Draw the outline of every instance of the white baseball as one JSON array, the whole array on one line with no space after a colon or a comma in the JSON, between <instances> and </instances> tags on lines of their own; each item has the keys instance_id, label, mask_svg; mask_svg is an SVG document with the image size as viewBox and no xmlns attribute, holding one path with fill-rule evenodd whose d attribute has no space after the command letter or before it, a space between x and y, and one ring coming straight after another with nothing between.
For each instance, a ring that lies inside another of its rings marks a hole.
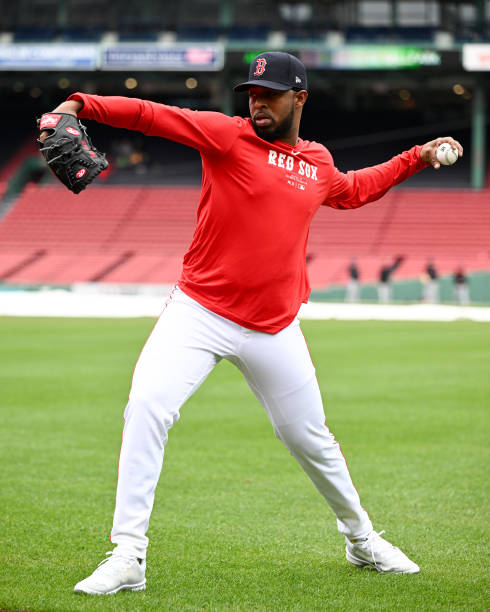
<instances>
[{"instance_id":1,"label":"white baseball","mask_svg":"<svg viewBox=\"0 0 490 612\"><path fill-rule=\"evenodd\" d=\"M437 149L436 155L437 159L441 164L446 166L454 164L458 159L458 153L457 149L453 148L446 142L440 145Z\"/></svg>"}]
</instances>

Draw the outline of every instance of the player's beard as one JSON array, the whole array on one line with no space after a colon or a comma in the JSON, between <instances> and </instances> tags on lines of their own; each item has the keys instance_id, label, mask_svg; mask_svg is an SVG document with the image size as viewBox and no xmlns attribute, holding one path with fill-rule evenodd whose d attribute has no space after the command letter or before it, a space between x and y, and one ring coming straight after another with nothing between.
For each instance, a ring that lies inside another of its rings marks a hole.
<instances>
[{"instance_id":1,"label":"player's beard","mask_svg":"<svg viewBox=\"0 0 490 612\"><path fill-rule=\"evenodd\" d=\"M288 134L292 126L294 118L294 104L292 104L290 113L288 115L281 123L277 124L274 122L269 126L263 128L256 125L254 119L252 119L252 125L257 135L268 142L272 142L281 139Z\"/></svg>"}]
</instances>

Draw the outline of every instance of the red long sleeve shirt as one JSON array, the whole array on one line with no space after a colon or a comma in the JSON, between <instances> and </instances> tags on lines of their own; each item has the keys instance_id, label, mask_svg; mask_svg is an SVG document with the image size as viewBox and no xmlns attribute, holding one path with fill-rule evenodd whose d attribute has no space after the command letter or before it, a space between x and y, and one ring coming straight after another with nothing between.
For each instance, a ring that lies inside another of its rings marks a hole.
<instances>
[{"instance_id":1,"label":"red long sleeve shirt","mask_svg":"<svg viewBox=\"0 0 490 612\"><path fill-rule=\"evenodd\" d=\"M279 141L269 143L256 135L250 119L231 117L215 112L193 111L132 98L99 96L75 93L69 99L84 102L78 116L113 126L140 131L147 135L166 138L198 149L202 159L202 188L197 213L197 223L192 242L184 258L182 275L178 283L182 290L210 310L245 327L269 333L277 333L294 319L302 302L306 302L310 292L306 268L306 248L311 220L321 204L340 209L356 208L380 198L391 187L403 181L427 165L420 158L420 146L416 146L382 164L345 174L335 168L331 154L322 144L301 140L294 147Z\"/></svg>"}]
</instances>

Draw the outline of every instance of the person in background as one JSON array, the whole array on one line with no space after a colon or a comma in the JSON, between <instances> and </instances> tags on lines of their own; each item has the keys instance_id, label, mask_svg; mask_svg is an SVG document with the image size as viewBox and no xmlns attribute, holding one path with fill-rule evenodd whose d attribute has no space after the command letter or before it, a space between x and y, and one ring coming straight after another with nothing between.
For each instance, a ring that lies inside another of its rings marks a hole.
<instances>
[{"instance_id":1,"label":"person in background","mask_svg":"<svg viewBox=\"0 0 490 612\"><path fill-rule=\"evenodd\" d=\"M355 302L359 301L360 291L360 287L359 283L360 275L359 269L357 264L357 260L353 258L348 268L349 280L347 285L346 296L346 302Z\"/></svg>"},{"instance_id":2,"label":"person in background","mask_svg":"<svg viewBox=\"0 0 490 612\"><path fill-rule=\"evenodd\" d=\"M466 276L462 267L459 267L455 272L453 276L454 297L455 301L462 305L466 305L470 303L470 299L468 281Z\"/></svg>"},{"instance_id":3,"label":"person in background","mask_svg":"<svg viewBox=\"0 0 490 612\"><path fill-rule=\"evenodd\" d=\"M404 260L404 256L398 256L391 265L386 265L382 267L379 274L378 295L379 302L383 303L387 303L391 302L392 297L391 284L391 277L395 271Z\"/></svg>"},{"instance_id":4,"label":"person in background","mask_svg":"<svg viewBox=\"0 0 490 612\"><path fill-rule=\"evenodd\" d=\"M424 301L428 303L435 303L439 302L439 276L434 264L433 261L429 260L426 267L425 271L426 273L425 277L424 296Z\"/></svg>"}]
</instances>

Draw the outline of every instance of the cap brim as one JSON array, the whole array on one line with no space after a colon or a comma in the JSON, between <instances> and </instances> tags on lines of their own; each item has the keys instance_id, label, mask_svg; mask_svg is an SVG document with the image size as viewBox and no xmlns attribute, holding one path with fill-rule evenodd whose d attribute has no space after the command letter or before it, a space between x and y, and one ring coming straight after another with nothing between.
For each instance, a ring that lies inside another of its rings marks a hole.
<instances>
[{"instance_id":1,"label":"cap brim","mask_svg":"<svg viewBox=\"0 0 490 612\"><path fill-rule=\"evenodd\" d=\"M293 88L289 85L287 85L280 83L274 82L261 79L262 80L252 80L238 85L234 87L234 92L240 92L247 91L251 87L255 86L259 86L276 90L282 91L286 91Z\"/></svg>"}]
</instances>

